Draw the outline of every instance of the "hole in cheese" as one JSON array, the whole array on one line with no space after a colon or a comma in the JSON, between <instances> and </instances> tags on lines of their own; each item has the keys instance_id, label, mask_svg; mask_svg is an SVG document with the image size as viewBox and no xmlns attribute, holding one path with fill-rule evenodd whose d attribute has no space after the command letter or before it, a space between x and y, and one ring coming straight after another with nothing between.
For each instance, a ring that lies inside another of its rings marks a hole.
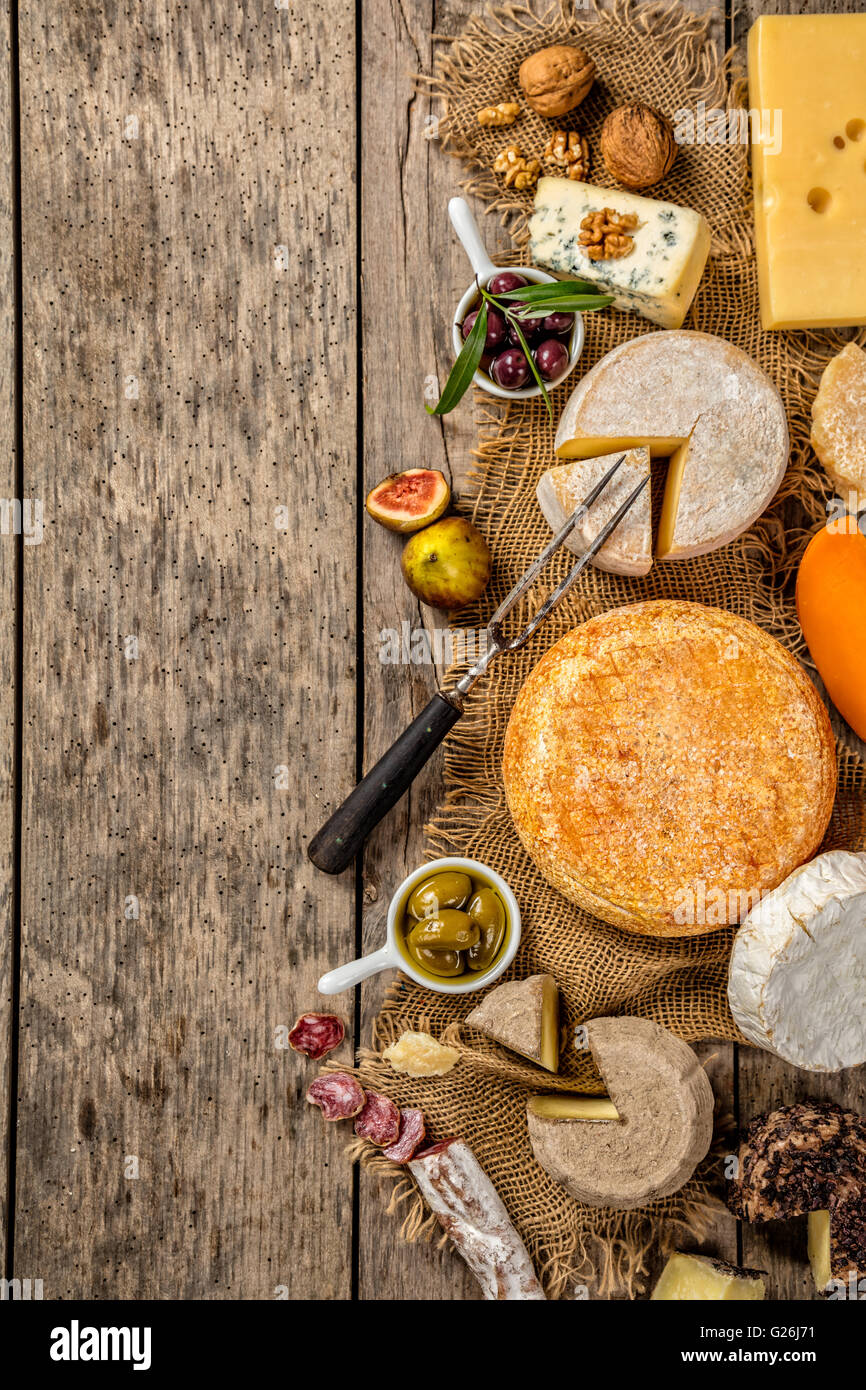
<instances>
[{"instance_id":1,"label":"hole in cheese","mask_svg":"<svg viewBox=\"0 0 866 1390\"><path fill-rule=\"evenodd\" d=\"M860 141L866 131L866 121L860 118L855 118L848 121L846 128L846 134L851 141Z\"/></svg>"},{"instance_id":2,"label":"hole in cheese","mask_svg":"<svg viewBox=\"0 0 866 1390\"><path fill-rule=\"evenodd\" d=\"M608 1098L559 1095L530 1098L529 1107L533 1113L541 1117L564 1120L607 1121L619 1119L619 1115L612 1101Z\"/></svg>"},{"instance_id":3,"label":"hole in cheese","mask_svg":"<svg viewBox=\"0 0 866 1390\"><path fill-rule=\"evenodd\" d=\"M811 189L807 195L807 201L809 205L816 213L823 214L828 210L832 201L831 194L825 189L820 187L816 187Z\"/></svg>"},{"instance_id":4,"label":"hole in cheese","mask_svg":"<svg viewBox=\"0 0 866 1390\"><path fill-rule=\"evenodd\" d=\"M838 135L833 138L833 144L836 149L841 150L846 147L846 140L841 136Z\"/></svg>"}]
</instances>

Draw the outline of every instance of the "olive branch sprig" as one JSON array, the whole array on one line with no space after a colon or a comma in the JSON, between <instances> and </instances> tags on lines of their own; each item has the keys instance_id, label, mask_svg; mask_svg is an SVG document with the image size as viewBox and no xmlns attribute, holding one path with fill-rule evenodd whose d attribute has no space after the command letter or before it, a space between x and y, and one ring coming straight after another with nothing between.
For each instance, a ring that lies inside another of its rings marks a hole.
<instances>
[{"instance_id":1,"label":"olive branch sprig","mask_svg":"<svg viewBox=\"0 0 866 1390\"><path fill-rule=\"evenodd\" d=\"M429 414L441 416L452 411L470 386L484 353L487 333L488 305L495 307L513 328L544 401L552 422L553 412L549 394L524 336L522 325L556 312L590 312L606 307L613 302L613 296L600 295L591 283L579 280L529 284L494 296L475 277L481 302L474 324L459 353L436 406L424 405Z\"/></svg>"}]
</instances>

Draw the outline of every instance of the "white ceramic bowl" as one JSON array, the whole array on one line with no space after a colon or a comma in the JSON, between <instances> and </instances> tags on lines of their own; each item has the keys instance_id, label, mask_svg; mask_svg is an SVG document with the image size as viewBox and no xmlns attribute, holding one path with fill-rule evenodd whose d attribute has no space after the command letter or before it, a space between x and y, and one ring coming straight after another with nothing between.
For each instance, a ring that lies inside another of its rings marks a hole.
<instances>
[{"instance_id":1,"label":"white ceramic bowl","mask_svg":"<svg viewBox=\"0 0 866 1390\"><path fill-rule=\"evenodd\" d=\"M387 969L398 969L426 989L443 994L463 994L486 987L502 975L512 962L519 946L521 934L521 919L519 906L509 886L499 874L480 862L462 857L448 857L423 864L404 879L391 899L387 915L386 944L378 950L327 973L317 982L320 994L333 995L354 987L370 976ZM411 892L418 883L434 873L447 870L458 870L488 881L498 892L505 906L508 918L507 939L503 950L490 969L468 978L437 981L417 970L397 943L398 919Z\"/></svg>"},{"instance_id":2,"label":"white ceramic bowl","mask_svg":"<svg viewBox=\"0 0 866 1390\"><path fill-rule=\"evenodd\" d=\"M515 273L534 283L553 283L557 277L535 267L517 266L496 267L490 259L482 242L478 228L470 208L463 198L452 198L449 203L449 212L453 226L469 258L478 281L485 287L497 273ZM508 390L497 385L487 373L479 369L473 377L473 382L490 394L504 400L521 400L540 396L541 392L537 384L514 390ZM455 359L463 347L462 324L478 297L478 288L474 279L459 301L452 327L453 346ZM567 368L555 382L549 384L550 388L556 387L572 372L582 353L585 333L582 314L574 314L574 325L568 342L569 356Z\"/></svg>"}]
</instances>

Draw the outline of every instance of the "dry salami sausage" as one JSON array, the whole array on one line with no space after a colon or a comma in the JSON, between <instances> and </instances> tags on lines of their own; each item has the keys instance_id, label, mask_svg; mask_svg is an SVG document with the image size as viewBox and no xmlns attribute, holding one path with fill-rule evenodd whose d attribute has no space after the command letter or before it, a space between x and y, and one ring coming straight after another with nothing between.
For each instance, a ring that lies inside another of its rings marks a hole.
<instances>
[{"instance_id":1,"label":"dry salami sausage","mask_svg":"<svg viewBox=\"0 0 866 1390\"><path fill-rule=\"evenodd\" d=\"M322 1074L312 1082L306 1093L307 1101L321 1108L324 1119L330 1121L353 1118L363 1109L366 1099L365 1092L356 1078L346 1073L335 1072Z\"/></svg>"},{"instance_id":2,"label":"dry salami sausage","mask_svg":"<svg viewBox=\"0 0 866 1390\"><path fill-rule=\"evenodd\" d=\"M357 1135L369 1139L379 1147L385 1147L397 1141L400 1131L401 1117L399 1108L388 1097L369 1090L363 1110L356 1117L354 1128Z\"/></svg>"},{"instance_id":3,"label":"dry salami sausage","mask_svg":"<svg viewBox=\"0 0 866 1390\"><path fill-rule=\"evenodd\" d=\"M469 1147L462 1139L455 1138L433 1145L411 1160L408 1166L424 1199L481 1285L485 1298L491 1300L544 1300L545 1296L525 1247L490 1179L486 1175Z\"/></svg>"},{"instance_id":4,"label":"dry salami sausage","mask_svg":"<svg viewBox=\"0 0 866 1390\"><path fill-rule=\"evenodd\" d=\"M334 1015L314 1013L306 1013L299 1018L287 1036L292 1049L314 1060L319 1060L341 1044L345 1035L345 1027L342 1020Z\"/></svg>"},{"instance_id":5,"label":"dry salami sausage","mask_svg":"<svg viewBox=\"0 0 866 1390\"><path fill-rule=\"evenodd\" d=\"M426 1133L426 1124L423 1110L416 1108L405 1108L400 1110L400 1127L398 1139L384 1150L384 1156L395 1163L406 1163L412 1158L423 1141Z\"/></svg>"}]
</instances>

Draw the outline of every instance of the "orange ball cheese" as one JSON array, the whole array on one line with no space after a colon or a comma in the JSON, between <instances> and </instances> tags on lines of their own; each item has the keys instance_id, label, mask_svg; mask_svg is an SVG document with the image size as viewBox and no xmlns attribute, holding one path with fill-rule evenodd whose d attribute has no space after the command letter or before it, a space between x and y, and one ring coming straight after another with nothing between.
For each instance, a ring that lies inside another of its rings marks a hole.
<instances>
[{"instance_id":1,"label":"orange ball cheese","mask_svg":"<svg viewBox=\"0 0 866 1390\"><path fill-rule=\"evenodd\" d=\"M866 738L866 539L853 518L847 517L824 526L812 539L801 562L797 583L797 607L800 624L810 652L834 704L853 730L862 738Z\"/></svg>"}]
</instances>

